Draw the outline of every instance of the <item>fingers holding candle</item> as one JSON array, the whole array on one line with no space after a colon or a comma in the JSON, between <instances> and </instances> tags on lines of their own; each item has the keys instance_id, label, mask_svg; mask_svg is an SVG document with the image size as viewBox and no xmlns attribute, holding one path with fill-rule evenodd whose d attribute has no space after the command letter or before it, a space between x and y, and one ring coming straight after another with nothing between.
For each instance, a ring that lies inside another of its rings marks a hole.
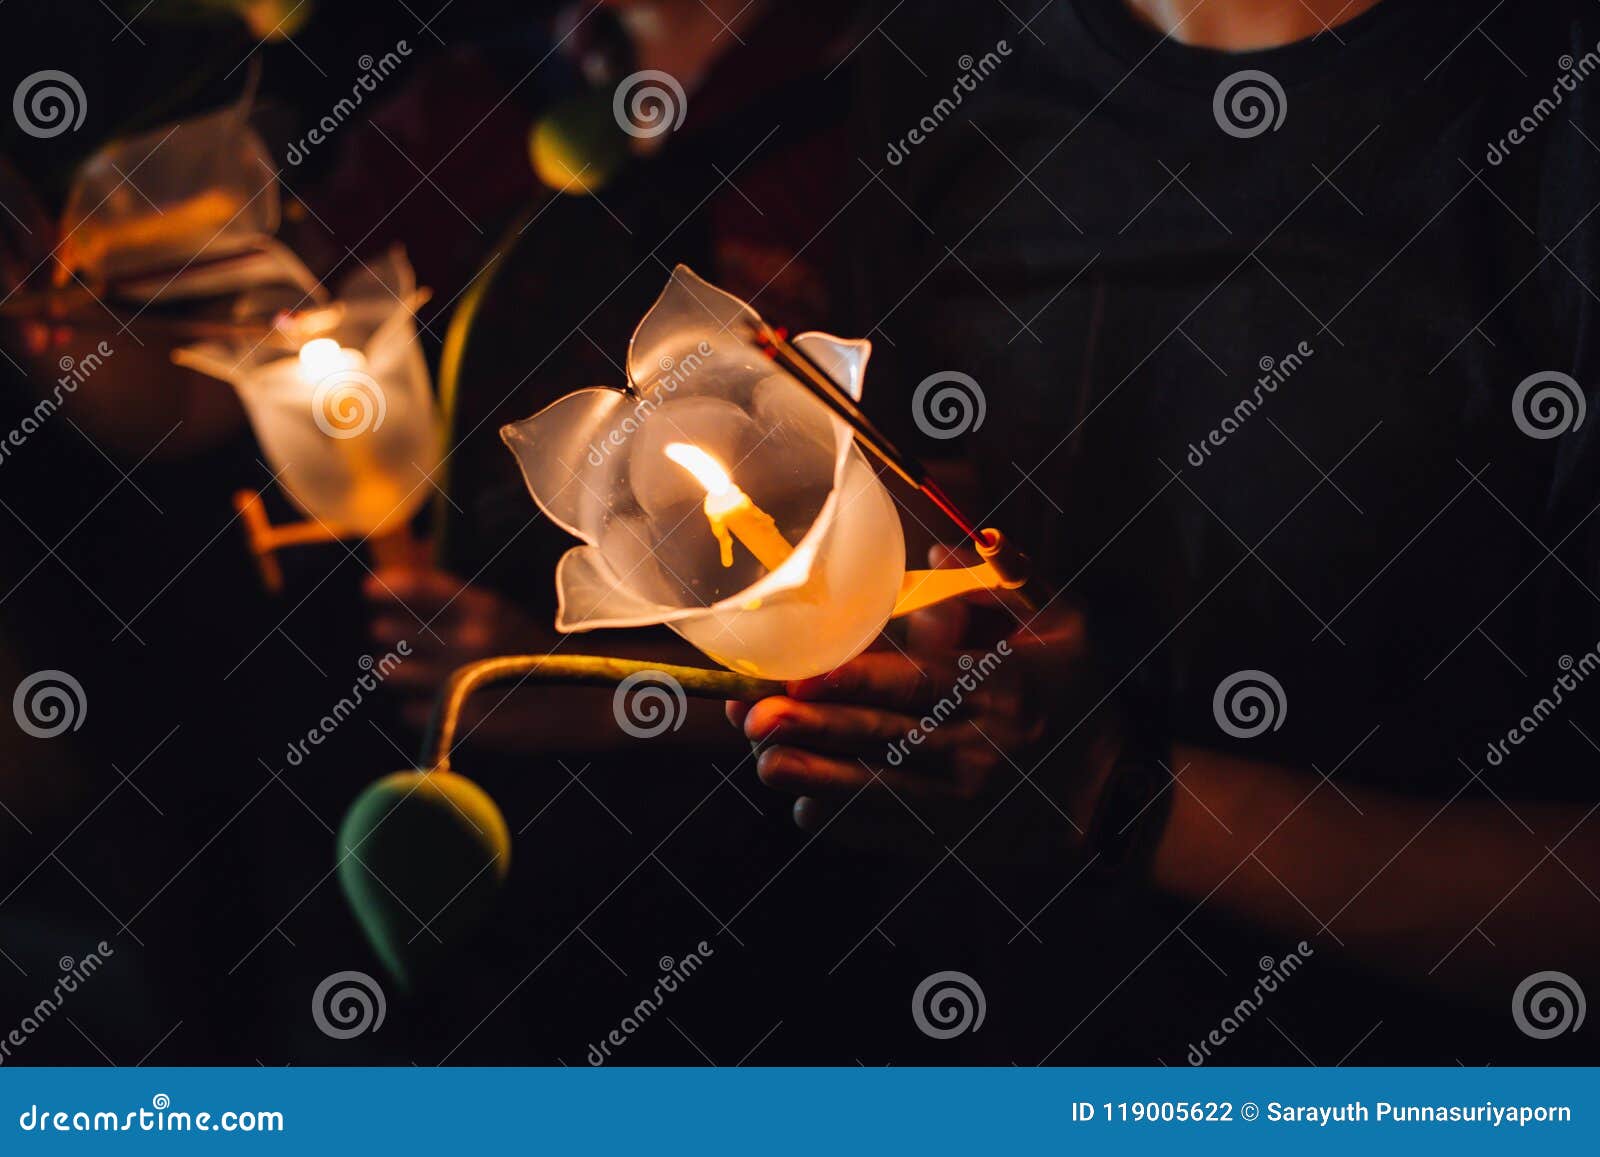
<instances>
[{"instance_id":1,"label":"fingers holding candle","mask_svg":"<svg viewBox=\"0 0 1600 1157\"><path fill-rule=\"evenodd\" d=\"M987 767L994 752L985 750L989 745L1015 742L1014 730L1002 716L985 717L982 724L971 718L952 718L937 727L925 727L926 720L866 707L808 704L778 696L755 703L744 722L743 732L754 743L768 745L768 750L792 748L859 761L871 766L944 771L969 762ZM968 752L977 752L981 759L968 760Z\"/></svg>"},{"instance_id":2,"label":"fingers holding candle","mask_svg":"<svg viewBox=\"0 0 1600 1157\"><path fill-rule=\"evenodd\" d=\"M766 750L757 759L757 772L763 783L772 789L803 797L836 799L864 792L878 794L891 792L913 799L961 800L974 798L982 784L978 778L928 774L912 771L869 767L859 760L824 755L801 748L775 747Z\"/></svg>"},{"instance_id":3,"label":"fingers holding candle","mask_svg":"<svg viewBox=\"0 0 1600 1157\"><path fill-rule=\"evenodd\" d=\"M912 657L896 651L870 651L826 674L792 682L788 688L793 698L805 701L858 703L910 714L919 714L933 707L947 688L959 678L958 662L953 655Z\"/></svg>"},{"instance_id":4,"label":"fingers holding candle","mask_svg":"<svg viewBox=\"0 0 1600 1157\"><path fill-rule=\"evenodd\" d=\"M1021 859L1081 834L1094 793L1115 744L1116 719L1095 707L1100 696L1086 666L1080 622L1072 609L1060 606L982 652L972 648L974 632L962 633L976 618L944 608L924 613L910 651L869 651L824 676L789 682L784 693L749 705L728 705L728 720L760 749L756 765L764 785L796 796L795 823L863 847L910 850L905 838L925 846L930 832L968 833L1005 800L1023 777L1054 804L1049 813L1060 823L1011 828L993 824L995 858ZM1066 702L1088 708L1078 740L1052 735L1046 722Z\"/></svg>"},{"instance_id":5,"label":"fingers holding candle","mask_svg":"<svg viewBox=\"0 0 1600 1157\"><path fill-rule=\"evenodd\" d=\"M913 767L890 768L870 765L864 759L829 755L797 747L780 746L767 749L757 759L757 774L768 788L801 797L843 803L860 794L869 797L863 811L885 803L894 808L893 797L903 803L969 804L989 794L999 757L980 756L973 750L973 757Z\"/></svg>"},{"instance_id":6,"label":"fingers holding candle","mask_svg":"<svg viewBox=\"0 0 1600 1157\"><path fill-rule=\"evenodd\" d=\"M835 797L845 793L887 791L925 800L971 801L987 793L1008 761L1008 752L1021 752L1032 739L1034 730L1022 711L1022 699L995 677L991 688L982 687L977 670L987 679L994 669L962 666L959 656L948 654L919 661L890 651L866 654L825 677L792 682L785 695L771 696L752 705L728 704L727 717L752 743L764 747L757 763L759 776L769 787L803 796Z\"/></svg>"}]
</instances>

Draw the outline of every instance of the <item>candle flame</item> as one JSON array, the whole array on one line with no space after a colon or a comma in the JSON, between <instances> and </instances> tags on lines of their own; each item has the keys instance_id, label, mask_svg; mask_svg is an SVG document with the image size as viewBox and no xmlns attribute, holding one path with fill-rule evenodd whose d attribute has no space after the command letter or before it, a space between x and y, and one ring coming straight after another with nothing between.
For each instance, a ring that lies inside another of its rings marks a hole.
<instances>
[{"instance_id":1,"label":"candle flame","mask_svg":"<svg viewBox=\"0 0 1600 1157\"><path fill-rule=\"evenodd\" d=\"M712 455L692 444L676 442L664 446L665 455L690 473L706 491L704 510L712 533L718 542L721 564L725 568L733 565L733 542L736 537L768 570L777 570L793 552L793 548L778 530L772 517L758 507L732 480L726 468Z\"/></svg>"},{"instance_id":2,"label":"candle flame","mask_svg":"<svg viewBox=\"0 0 1600 1157\"><path fill-rule=\"evenodd\" d=\"M301 346L298 355L300 366L307 375L313 378L320 378L344 366L343 350L336 340L324 337L310 340Z\"/></svg>"},{"instance_id":3,"label":"candle flame","mask_svg":"<svg viewBox=\"0 0 1600 1157\"><path fill-rule=\"evenodd\" d=\"M689 443L675 442L665 446L663 452L667 457L690 473L707 492L709 496L721 496L737 491L728 472L711 454Z\"/></svg>"}]
</instances>

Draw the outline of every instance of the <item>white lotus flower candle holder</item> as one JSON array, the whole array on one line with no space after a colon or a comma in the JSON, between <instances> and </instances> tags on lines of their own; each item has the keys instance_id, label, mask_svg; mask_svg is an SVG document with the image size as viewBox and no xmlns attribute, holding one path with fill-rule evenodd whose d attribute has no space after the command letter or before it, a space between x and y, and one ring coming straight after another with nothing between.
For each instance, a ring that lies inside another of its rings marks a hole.
<instances>
[{"instance_id":1,"label":"white lotus flower candle holder","mask_svg":"<svg viewBox=\"0 0 1600 1157\"><path fill-rule=\"evenodd\" d=\"M858 445L857 434L887 463L967 527L943 493L879 436L857 409L871 343L808 332L788 343L745 303L679 266L629 342L626 389L592 388L566 395L533 417L501 429L537 504L550 519L586 543L563 556L556 571L559 631L666 624L718 662L745 675L774 681L825 673L863 651L891 617L978 589L1019 589L1028 582L1025 559L995 529L969 530L982 562L971 567L907 572L898 510Z\"/></svg>"},{"instance_id":2,"label":"white lotus flower candle holder","mask_svg":"<svg viewBox=\"0 0 1600 1157\"><path fill-rule=\"evenodd\" d=\"M865 649L891 617L975 590L1003 588L1028 598L1027 560L995 528L974 529L920 466L893 448L857 408L871 344L811 332L788 341L745 304L679 266L633 335L627 358L628 387L582 389L501 430L541 511L584 543L566 552L556 569L559 631L665 624L731 671L568 653L493 656L458 667L442 689L418 766L380 779L358 797L340 830L340 883L376 950L402 983L428 964L414 959L408 921L420 910L478 911L506 872L510 849L504 819L491 798L451 765L467 698L494 684L613 687L618 723L632 737L655 735L681 716L688 695L752 702L784 692L785 682L830 671ZM861 449L862 444L928 497L972 540L982 561L970 567L907 572L899 510ZM664 717L624 720L650 694L672 699L661 727L639 729Z\"/></svg>"},{"instance_id":3,"label":"white lotus flower candle holder","mask_svg":"<svg viewBox=\"0 0 1600 1157\"><path fill-rule=\"evenodd\" d=\"M442 433L425 358L416 342L414 311L425 299L402 252L396 251L347 277L333 305L281 318L270 335L248 344L192 346L175 352L174 361L231 383L238 394L264 452L288 498L311 519L309 523L271 527L256 493L246 491L235 497L270 587L282 584L271 554L281 546L346 537L369 539L376 548L407 545L406 525L430 494L430 477L440 464Z\"/></svg>"},{"instance_id":4,"label":"white lotus flower candle holder","mask_svg":"<svg viewBox=\"0 0 1600 1157\"><path fill-rule=\"evenodd\" d=\"M759 318L750 307L680 266L633 336L626 359L630 389L591 388L565 396L535 416L501 431L544 514L586 543L566 553L556 571L559 631L666 624L717 661L739 672L766 678L797 678L829 670L870 644L894 611L904 572L904 543L897 509L843 424L747 341L747 328ZM860 394L871 343L808 333L794 340L855 396Z\"/></svg>"}]
</instances>

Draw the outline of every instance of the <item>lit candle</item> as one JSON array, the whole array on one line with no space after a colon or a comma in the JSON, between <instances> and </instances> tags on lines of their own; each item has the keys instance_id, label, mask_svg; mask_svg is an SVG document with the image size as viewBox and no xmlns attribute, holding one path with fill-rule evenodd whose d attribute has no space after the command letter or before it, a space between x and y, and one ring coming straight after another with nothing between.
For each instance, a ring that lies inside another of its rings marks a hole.
<instances>
[{"instance_id":1,"label":"lit candle","mask_svg":"<svg viewBox=\"0 0 1600 1157\"><path fill-rule=\"evenodd\" d=\"M365 366L365 357L359 350L343 347L333 338L316 338L304 343L298 351L299 368L302 379L311 384L316 384L332 374L340 371L360 369Z\"/></svg>"},{"instance_id":2,"label":"lit candle","mask_svg":"<svg viewBox=\"0 0 1600 1157\"><path fill-rule=\"evenodd\" d=\"M756 505L732 480L727 470L714 457L698 447L687 443L675 442L663 448L666 456L689 472L706 491L704 510L714 536L718 541L722 567L732 567L732 539L737 538L769 571L778 569L794 550L777 529L773 519Z\"/></svg>"},{"instance_id":3,"label":"lit candle","mask_svg":"<svg viewBox=\"0 0 1600 1157\"><path fill-rule=\"evenodd\" d=\"M376 550L392 535L400 533L414 508L408 501L417 484L408 468L411 451L399 451L388 435L379 435L388 408L384 390L368 371L368 360L360 349L341 346L335 339L323 337L306 341L298 351L298 377L308 394L312 421L324 437L316 439L314 451L302 445L296 450L306 468L313 469L320 489L334 488L338 496L336 507L346 512L339 525L364 529ZM304 477L301 488L309 490L314 483Z\"/></svg>"}]
</instances>

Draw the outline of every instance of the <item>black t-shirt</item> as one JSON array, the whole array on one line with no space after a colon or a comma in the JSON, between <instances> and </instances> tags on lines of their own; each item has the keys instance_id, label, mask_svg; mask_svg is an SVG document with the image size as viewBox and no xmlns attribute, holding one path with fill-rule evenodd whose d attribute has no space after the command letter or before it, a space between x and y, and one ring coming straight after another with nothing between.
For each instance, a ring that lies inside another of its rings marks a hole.
<instances>
[{"instance_id":1,"label":"black t-shirt","mask_svg":"<svg viewBox=\"0 0 1600 1157\"><path fill-rule=\"evenodd\" d=\"M1212 689L1241 668L1271 672L1289 701L1283 725L1248 745L1253 756L1333 766L1375 725L1381 731L1340 773L1402 785L1458 786L1461 756L1481 767L1486 737L1516 720L1529 689L1554 682L1559 655L1582 656L1600 640L1590 509L1595 500L1589 423L1547 440L1525 434L1512 407L1519 383L1545 370L1571 375L1590 392L1596 183L1590 93L1582 84L1497 166L1485 154L1556 85L1561 54L1594 60L1594 37L1545 13L1477 23L1469 9L1390 0L1331 32L1278 50L1226 55L1159 40L1112 0L1055 5L1032 26L1047 43L1013 36L1014 53L968 103L971 123L942 126L904 166L908 197L954 254L885 325L899 351L910 345L927 366L969 372L987 393L987 424L952 445L981 459L991 517L1044 557L1057 578L1090 600L1114 676L1135 666L1170 699L1181 737L1227 742L1212 716ZM1276 129L1224 131L1214 101L1239 85L1259 87L1283 116ZM1546 793L1562 787L1525 757L1506 788Z\"/></svg>"},{"instance_id":2,"label":"black t-shirt","mask_svg":"<svg viewBox=\"0 0 1600 1157\"><path fill-rule=\"evenodd\" d=\"M1317 774L1430 796L1595 797L1596 690L1584 682L1600 633L1594 445L1594 355L1600 144L1600 26L1587 9L1388 1L1318 37L1274 50L1229 55L1185 46L1142 27L1118 0L1063 0L1024 30L996 21L1009 50L948 117L928 111L949 77L916 82L884 117L888 140L933 125L884 169L919 218L885 241L881 371L908 387L936 369L970 373L985 394L984 424L941 446L979 460L984 519L1008 529L1087 604L1109 676L1165 712L1178 739L1304 769L1309 792ZM1182 913L1154 916L1147 935L1114 904L1079 886L1052 908L1058 936L1093 931L1095 952L1058 981L1084 1022L1051 1060L1102 1058L1130 1040L1129 1060L1180 1062L1182 1047L1217 1019L1204 993L1219 971L1178 936L1136 968ZM1356 1059L1451 1060L1449 1039L1399 1027L1430 1021L1426 998L1374 992L1328 971L1296 996L1317 1058L1382 1019L1390 1024ZM1266 672L1281 689L1276 727L1244 740L1219 726L1213 694L1238 671ZM1579 686L1524 742L1489 758L1489 744L1520 724L1563 674ZM1205 914L1185 925L1214 957L1225 941L1245 968L1250 939L1202 931ZM1265 1027L1234 1061L1295 1054ZM1531 401L1547 385L1568 399L1567 433L1543 438L1562 413ZM1124 1032L1152 1006L1160 1023ZM944 58L900 41L916 60Z\"/></svg>"}]
</instances>

